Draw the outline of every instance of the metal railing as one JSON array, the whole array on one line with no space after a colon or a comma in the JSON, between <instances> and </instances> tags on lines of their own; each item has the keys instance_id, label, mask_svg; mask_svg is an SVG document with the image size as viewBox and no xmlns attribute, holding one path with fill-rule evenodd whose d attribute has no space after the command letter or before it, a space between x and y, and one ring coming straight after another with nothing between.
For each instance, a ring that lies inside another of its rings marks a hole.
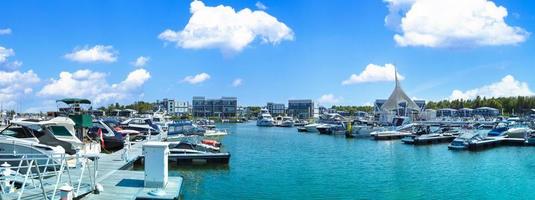
<instances>
[{"instance_id":1,"label":"metal railing","mask_svg":"<svg viewBox=\"0 0 535 200\"><path fill-rule=\"evenodd\" d=\"M81 194L81 187L86 169L89 182L89 192L96 190L96 179L98 171L98 155L78 155L72 156L64 154L27 154L5 153L0 155L0 196L12 195L11 198L22 199L26 191L34 189L39 190L43 197L42 199L55 199L60 185L65 184L73 186L73 179L77 178L75 183L74 197ZM76 161L75 166L69 166L69 161ZM72 173L79 169L79 178ZM67 172L67 181L62 177ZM20 187L16 188L14 183L18 183ZM52 185L52 189L46 187L45 185ZM50 197L46 193L52 192Z\"/></svg>"}]
</instances>

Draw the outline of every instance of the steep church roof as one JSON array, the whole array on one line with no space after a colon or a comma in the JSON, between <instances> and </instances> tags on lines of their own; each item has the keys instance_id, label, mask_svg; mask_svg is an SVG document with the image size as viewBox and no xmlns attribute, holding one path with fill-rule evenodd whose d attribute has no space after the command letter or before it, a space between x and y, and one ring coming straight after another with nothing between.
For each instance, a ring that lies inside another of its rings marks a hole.
<instances>
[{"instance_id":1,"label":"steep church roof","mask_svg":"<svg viewBox=\"0 0 535 200\"><path fill-rule=\"evenodd\" d=\"M398 109L400 107L399 104L404 102L405 104L406 102L406 107L407 109L420 110L419 106L411 99L408 97L401 87L397 76L397 70L395 70L395 86L394 90L388 99L380 108L384 111L390 111Z\"/></svg>"}]
</instances>

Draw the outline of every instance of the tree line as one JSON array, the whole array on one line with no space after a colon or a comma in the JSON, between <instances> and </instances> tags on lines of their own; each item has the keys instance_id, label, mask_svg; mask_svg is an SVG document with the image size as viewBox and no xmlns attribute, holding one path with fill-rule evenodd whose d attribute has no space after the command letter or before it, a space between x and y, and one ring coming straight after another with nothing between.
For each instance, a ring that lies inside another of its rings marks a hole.
<instances>
[{"instance_id":1,"label":"tree line","mask_svg":"<svg viewBox=\"0 0 535 200\"><path fill-rule=\"evenodd\" d=\"M520 115L529 113L531 109L535 108L535 96L525 96L509 97L487 98L478 96L474 99L466 100L461 99L453 100L444 100L435 102L431 101L427 102L426 107L428 109L432 109L451 108L455 109L466 108L471 108L473 109L481 107L490 107L498 109L502 112L503 115L520 114Z\"/></svg>"}]
</instances>

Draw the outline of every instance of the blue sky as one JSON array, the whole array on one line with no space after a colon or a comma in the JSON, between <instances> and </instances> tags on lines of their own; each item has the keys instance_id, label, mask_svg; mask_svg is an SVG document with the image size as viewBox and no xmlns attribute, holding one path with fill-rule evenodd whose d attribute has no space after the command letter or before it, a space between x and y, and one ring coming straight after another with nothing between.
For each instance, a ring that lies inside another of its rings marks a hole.
<instances>
[{"instance_id":1,"label":"blue sky","mask_svg":"<svg viewBox=\"0 0 535 200\"><path fill-rule=\"evenodd\" d=\"M316 1L295 0L291 1L262 0L265 10L259 9L256 0L221 1L205 0L197 13L190 12L191 2L186 0L174 1L0 1L0 64L1 68L0 99L3 106L32 111L53 109L53 100L70 95L91 99L101 105L117 101L127 103L139 100L154 101L165 97L186 100L198 95L210 97L237 96L241 105L264 105L267 101L282 102L295 98L311 98L323 105L339 104L350 105L368 104L378 98L387 98L393 88L392 74L385 65L393 64L404 78L402 85L409 96L421 99L434 100L459 97L470 98L476 95L489 96L532 95L535 44L530 34L535 30L535 4L528 1L498 1L474 0L469 6L458 0L440 6L449 13L460 6L474 13L486 13L495 18L481 28L470 29L479 24L477 16L466 19L457 16L438 16L413 9L415 4L434 9L428 0L352 1L348 0ZM257 14L252 17L241 17L231 12L214 19L209 17L218 12L224 13L223 8L233 8L235 12L248 8ZM407 22L391 25L384 22L390 9L400 7L397 13ZM203 29L210 20L221 20L214 23L224 31L214 34L212 29ZM360 75L371 65L369 74L342 85L353 74ZM134 66L135 61L140 56L150 59L143 65ZM165 29L178 36L161 36ZM198 13L201 24L190 23ZM192 31L187 37L179 35L187 31L187 24ZM60 72L67 72L63 77L73 79L60 81ZM409 37L413 33L425 34L426 37ZM489 3L495 6L488 10L481 8ZM402 36L404 40L394 40L395 34ZM253 41L247 42L247 36L253 36ZM103 51L90 54L90 49ZM239 78L242 84L232 85ZM2 47L6 56L2 59ZM502 17L504 9L508 16Z\"/></svg>"}]
</instances>

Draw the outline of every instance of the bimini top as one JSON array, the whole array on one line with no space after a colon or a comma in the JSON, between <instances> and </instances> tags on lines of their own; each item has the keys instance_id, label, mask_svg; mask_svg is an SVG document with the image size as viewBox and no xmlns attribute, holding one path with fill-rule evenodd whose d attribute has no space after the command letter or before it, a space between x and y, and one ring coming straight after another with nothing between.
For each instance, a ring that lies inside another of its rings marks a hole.
<instances>
[{"instance_id":1,"label":"bimini top","mask_svg":"<svg viewBox=\"0 0 535 200\"><path fill-rule=\"evenodd\" d=\"M91 104L91 101L87 99L75 98L64 98L66 99L62 99L55 101L58 102L62 102L68 104Z\"/></svg>"},{"instance_id":2,"label":"bimini top","mask_svg":"<svg viewBox=\"0 0 535 200\"><path fill-rule=\"evenodd\" d=\"M411 99L408 97L401 87L397 76L397 72L395 69L395 88L394 90L388 99L380 108L384 111L390 111L398 109L400 107L399 104L404 102L405 104L406 102L406 108L416 110L420 110L419 106Z\"/></svg>"}]
</instances>

